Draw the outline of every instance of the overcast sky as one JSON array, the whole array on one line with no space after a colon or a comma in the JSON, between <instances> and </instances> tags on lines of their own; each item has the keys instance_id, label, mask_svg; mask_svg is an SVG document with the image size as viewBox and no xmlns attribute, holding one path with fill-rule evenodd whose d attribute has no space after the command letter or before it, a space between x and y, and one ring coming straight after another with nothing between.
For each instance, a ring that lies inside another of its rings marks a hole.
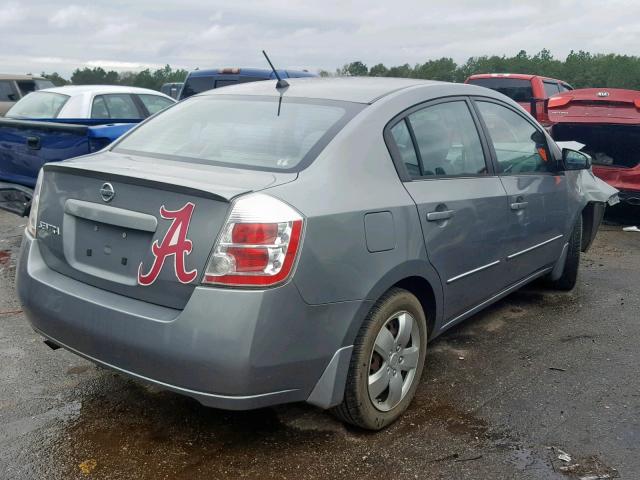
<instances>
[{"instance_id":1,"label":"overcast sky","mask_svg":"<svg viewBox=\"0 0 640 480\"><path fill-rule=\"evenodd\" d=\"M67 76L77 67L96 66L118 70L137 70L170 64L175 67L266 66L259 51L266 49L279 67L333 70L347 62L360 60L370 66L380 62L387 65L414 64L445 55L463 63L468 57L486 54L513 54L523 48L531 54L548 47L556 57L563 57L572 50L640 55L640 0L587 0L575 1L553 0L518 1L422 0L399 1L355 0L325 0L316 2L301 0L129 0L95 0L91 2L60 2L36 0L0 1L0 73L57 72Z\"/></svg>"}]
</instances>

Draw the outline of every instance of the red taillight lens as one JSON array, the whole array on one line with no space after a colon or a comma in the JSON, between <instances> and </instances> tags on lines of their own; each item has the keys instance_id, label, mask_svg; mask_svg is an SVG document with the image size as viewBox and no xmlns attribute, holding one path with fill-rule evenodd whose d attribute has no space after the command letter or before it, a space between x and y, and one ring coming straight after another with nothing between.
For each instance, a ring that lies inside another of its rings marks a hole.
<instances>
[{"instance_id":1,"label":"red taillight lens","mask_svg":"<svg viewBox=\"0 0 640 480\"><path fill-rule=\"evenodd\" d=\"M236 286L271 286L284 282L291 275L300 246L304 221L301 215L288 205L272 197L260 193L242 198L235 203L232 212L212 253L202 283Z\"/></svg>"},{"instance_id":2,"label":"red taillight lens","mask_svg":"<svg viewBox=\"0 0 640 480\"><path fill-rule=\"evenodd\" d=\"M551 97L548 102L548 108L556 108L565 106L569 104L572 98L568 97L563 97L559 96L561 97Z\"/></svg>"},{"instance_id":3,"label":"red taillight lens","mask_svg":"<svg viewBox=\"0 0 640 480\"><path fill-rule=\"evenodd\" d=\"M226 253L234 258L236 267L235 272L259 272L263 271L268 267L269 257L269 251L265 248L252 248L228 247Z\"/></svg>"},{"instance_id":4,"label":"red taillight lens","mask_svg":"<svg viewBox=\"0 0 640 480\"><path fill-rule=\"evenodd\" d=\"M258 244L270 244L274 243L278 233L278 223L239 223L234 225L232 232L232 242L235 243Z\"/></svg>"}]
</instances>

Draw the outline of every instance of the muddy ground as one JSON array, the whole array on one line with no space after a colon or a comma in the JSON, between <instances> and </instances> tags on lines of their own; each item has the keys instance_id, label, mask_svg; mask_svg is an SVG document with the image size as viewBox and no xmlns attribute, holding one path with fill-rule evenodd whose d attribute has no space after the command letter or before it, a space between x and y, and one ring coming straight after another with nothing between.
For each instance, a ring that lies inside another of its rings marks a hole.
<instances>
[{"instance_id":1,"label":"muddy ground","mask_svg":"<svg viewBox=\"0 0 640 480\"><path fill-rule=\"evenodd\" d=\"M15 261L25 220L0 212L0 479L207 479L230 478L267 479L355 478L432 479L495 479L640 478L640 233L622 233L620 225L604 225L592 250L583 257L579 285L572 293L556 293L535 285L512 295L431 343L422 382L412 406L401 420L383 432L372 434L345 427L327 414L305 405L291 405L248 412L228 412L204 408L193 400L145 386L94 365L63 350L51 351L28 326L14 292Z\"/></svg>"}]
</instances>

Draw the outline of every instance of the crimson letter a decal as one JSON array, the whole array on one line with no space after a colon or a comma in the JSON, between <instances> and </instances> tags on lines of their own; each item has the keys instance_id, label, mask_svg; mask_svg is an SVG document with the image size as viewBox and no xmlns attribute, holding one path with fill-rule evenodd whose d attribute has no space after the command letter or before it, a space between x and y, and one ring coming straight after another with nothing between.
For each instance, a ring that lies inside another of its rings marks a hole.
<instances>
[{"instance_id":1,"label":"crimson letter a decal","mask_svg":"<svg viewBox=\"0 0 640 480\"><path fill-rule=\"evenodd\" d=\"M186 238L193 211L195 207L194 203L189 202L180 209L174 211L165 209L164 204L160 209L160 214L162 218L173 221L160 244L156 239L152 245L152 253L154 257L154 261L147 273L142 273L143 264L141 262L138 269L138 283L143 286L151 285L158 277L164 265L165 261L168 257L173 257L175 274L178 280L184 284L192 282L197 277L197 270L186 271L185 263L186 257L192 250L192 241Z\"/></svg>"}]
</instances>

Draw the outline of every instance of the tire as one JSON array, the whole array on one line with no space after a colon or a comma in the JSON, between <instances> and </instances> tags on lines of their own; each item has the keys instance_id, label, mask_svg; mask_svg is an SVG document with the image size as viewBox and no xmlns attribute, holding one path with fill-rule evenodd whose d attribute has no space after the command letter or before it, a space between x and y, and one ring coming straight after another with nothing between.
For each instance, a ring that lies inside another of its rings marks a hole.
<instances>
[{"instance_id":1,"label":"tire","mask_svg":"<svg viewBox=\"0 0 640 480\"><path fill-rule=\"evenodd\" d=\"M552 280L548 282L550 287L559 290L569 291L573 289L577 282L579 268L582 239L582 231L583 227L582 220L582 215L579 215L578 219L575 224L569 240L567 256L562 275L556 280Z\"/></svg>"},{"instance_id":2,"label":"tire","mask_svg":"<svg viewBox=\"0 0 640 480\"><path fill-rule=\"evenodd\" d=\"M344 422L369 430L380 430L395 421L406 410L414 396L423 370L427 343L427 326L425 314L419 301L414 295L404 289L392 288L376 303L363 323L355 341L345 388L343 402L332 409L332 413ZM369 384L370 378L376 380L370 391ZM386 382L387 388L378 394Z\"/></svg>"}]
</instances>

